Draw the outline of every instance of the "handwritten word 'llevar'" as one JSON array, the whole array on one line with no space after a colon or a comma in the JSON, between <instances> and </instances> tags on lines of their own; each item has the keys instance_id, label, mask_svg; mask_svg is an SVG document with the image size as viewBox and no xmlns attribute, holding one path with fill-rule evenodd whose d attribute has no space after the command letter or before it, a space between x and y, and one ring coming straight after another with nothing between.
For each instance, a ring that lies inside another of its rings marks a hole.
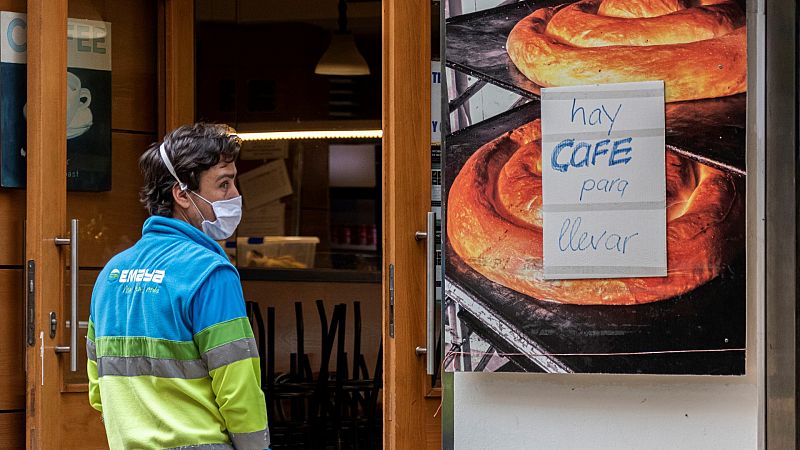
<instances>
[{"instance_id":1,"label":"handwritten word 'llevar'","mask_svg":"<svg viewBox=\"0 0 800 450\"><path fill-rule=\"evenodd\" d=\"M638 232L627 235L622 235L615 233L611 233L607 230L603 229L594 230L593 232L588 232L581 230L582 218L580 216L573 218L566 218L562 223L558 239L558 247L561 252L603 251L616 252L621 254L625 254L632 239L640 234Z\"/></svg>"},{"instance_id":2,"label":"handwritten word 'llevar'","mask_svg":"<svg viewBox=\"0 0 800 450\"><path fill-rule=\"evenodd\" d=\"M613 115L609 112L614 109L613 106L608 108L603 104L591 111L587 117L586 109L582 106L577 106L577 99L573 98L573 101L571 113L571 122L574 123L577 121L585 126L587 125L594 126L600 126L608 124L608 130L607 135L610 136L617 118L622 107L621 102L617 107Z\"/></svg>"}]
</instances>

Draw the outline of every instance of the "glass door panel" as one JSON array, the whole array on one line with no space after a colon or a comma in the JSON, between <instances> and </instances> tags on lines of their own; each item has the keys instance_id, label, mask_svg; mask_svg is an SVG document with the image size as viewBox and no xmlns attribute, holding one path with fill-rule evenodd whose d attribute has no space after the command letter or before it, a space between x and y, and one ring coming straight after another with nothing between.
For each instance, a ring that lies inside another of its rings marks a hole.
<instances>
[{"instance_id":1,"label":"glass door panel","mask_svg":"<svg viewBox=\"0 0 800 450\"><path fill-rule=\"evenodd\" d=\"M112 256L129 247L140 238L142 225L147 216L138 198L142 182L137 159L150 143L157 140L156 91L156 8L133 2L113 2L99 3L88 0L73 0L69 2L68 38L67 145L68 169L67 218L78 220L79 274L78 305L78 358L77 371L69 371L69 358L62 358L65 392L86 391L86 361L85 338L88 322L91 294L97 275ZM69 269L64 275L66 294L65 312L70 310Z\"/></svg>"}]
</instances>

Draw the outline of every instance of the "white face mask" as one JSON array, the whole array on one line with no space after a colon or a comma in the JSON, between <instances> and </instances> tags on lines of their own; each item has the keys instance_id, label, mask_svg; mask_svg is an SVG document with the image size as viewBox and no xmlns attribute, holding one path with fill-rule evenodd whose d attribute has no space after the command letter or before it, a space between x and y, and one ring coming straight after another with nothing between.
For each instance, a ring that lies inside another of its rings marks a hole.
<instances>
[{"instance_id":1,"label":"white face mask","mask_svg":"<svg viewBox=\"0 0 800 450\"><path fill-rule=\"evenodd\" d=\"M209 204L214 212L216 220L212 222L206 219L193 200L189 197L195 207L203 220L201 227L202 231L214 240L223 240L232 236L239 224L242 216L242 197L238 196L230 199L211 202L200 195L193 191L189 191ZM184 183L180 181L166 153L163 142L159 149L160 156L168 170L179 184L181 190L187 191L189 187Z\"/></svg>"},{"instance_id":2,"label":"white face mask","mask_svg":"<svg viewBox=\"0 0 800 450\"><path fill-rule=\"evenodd\" d=\"M238 196L230 199L211 202L193 191L189 191L206 202L211 206L217 219L212 222L206 219L193 200L192 202L203 220L201 224L202 231L214 240L224 240L233 235L240 222L242 215L242 197Z\"/></svg>"}]
</instances>

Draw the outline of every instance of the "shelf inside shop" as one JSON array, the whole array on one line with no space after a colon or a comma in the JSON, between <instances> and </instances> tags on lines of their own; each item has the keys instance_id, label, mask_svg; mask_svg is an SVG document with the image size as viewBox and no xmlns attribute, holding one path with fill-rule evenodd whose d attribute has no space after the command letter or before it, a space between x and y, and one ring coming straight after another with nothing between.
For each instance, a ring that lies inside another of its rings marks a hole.
<instances>
[{"instance_id":1,"label":"shelf inside shop","mask_svg":"<svg viewBox=\"0 0 800 450\"><path fill-rule=\"evenodd\" d=\"M269 281L292 282L314 282L345 283L381 283L382 276L380 271L367 271L351 270L329 269L278 269L256 268L239 268L240 277L242 281Z\"/></svg>"},{"instance_id":2,"label":"shelf inside shop","mask_svg":"<svg viewBox=\"0 0 800 450\"><path fill-rule=\"evenodd\" d=\"M373 244L369 245L347 244L338 244L332 243L329 247L333 250L351 251L372 252L377 252L377 245Z\"/></svg>"}]
</instances>

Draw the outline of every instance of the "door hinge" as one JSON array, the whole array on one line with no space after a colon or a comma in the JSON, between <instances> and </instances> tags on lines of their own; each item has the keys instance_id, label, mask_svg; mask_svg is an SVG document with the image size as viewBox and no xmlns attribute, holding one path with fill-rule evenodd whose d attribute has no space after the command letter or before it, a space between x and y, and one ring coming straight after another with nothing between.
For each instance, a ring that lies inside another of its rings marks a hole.
<instances>
[{"instance_id":1,"label":"door hinge","mask_svg":"<svg viewBox=\"0 0 800 450\"><path fill-rule=\"evenodd\" d=\"M26 294L26 340L28 346L35 346L35 290L35 263L32 259L27 262L27 273L25 290Z\"/></svg>"},{"instance_id":2,"label":"door hinge","mask_svg":"<svg viewBox=\"0 0 800 450\"><path fill-rule=\"evenodd\" d=\"M394 307L395 299L395 288L394 265L390 263L389 268L389 336L394 339L395 333Z\"/></svg>"}]
</instances>

